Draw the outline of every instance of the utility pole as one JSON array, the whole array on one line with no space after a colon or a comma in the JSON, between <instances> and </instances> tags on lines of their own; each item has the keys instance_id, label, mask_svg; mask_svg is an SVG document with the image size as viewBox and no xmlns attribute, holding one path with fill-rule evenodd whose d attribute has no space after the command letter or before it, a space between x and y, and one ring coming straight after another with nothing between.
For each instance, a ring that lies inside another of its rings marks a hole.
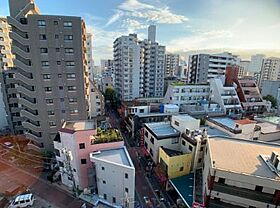
<instances>
[{"instance_id":1,"label":"utility pole","mask_svg":"<svg viewBox=\"0 0 280 208\"><path fill-rule=\"evenodd\" d=\"M66 170L67 170L66 172L68 176L70 176L71 179L73 183L73 190L76 197L78 197L78 191L77 189L75 180L73 172L71 165L72 156L71 151L68 150L64 148L62 151L64 154L66 158L65 165L66 163Z\"/></svg>"}]
</instances>

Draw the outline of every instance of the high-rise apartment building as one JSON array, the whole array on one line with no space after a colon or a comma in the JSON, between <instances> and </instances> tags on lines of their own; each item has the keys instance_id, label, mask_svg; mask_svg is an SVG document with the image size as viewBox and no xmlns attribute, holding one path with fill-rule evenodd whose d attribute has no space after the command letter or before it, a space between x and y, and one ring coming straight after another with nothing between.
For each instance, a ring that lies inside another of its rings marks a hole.
<instances>
[{"instance_id":1,"label":"high-rise apartment building","mask_svg":"<svg viewBox=\"0 0 280 208\"><path fill-rule=\"evenodd\" d=\"M165 77L169 77L178 76L180 77L179 70L179 63L180 59L179 54L173 54L169 53L165 55Z\"/></svg>"},{"instance_id":2,"label":"high-rise apartment building","mask_svg":"<svg viewBox=\"0 0 280 208\"><path fill-rule=\"evenodd\" d=\"M26 0L22 1L14 0L9 0L10 14L8 18L8 22L11 26L12 51L15 56L14 63L14 68L9 74L5 75L5 80L10 99L7 104L11 113L11 127L15 133L23 133L23 129L27 137L36 145L48 149L52 149L53 140L64 120L79 120L88 118L88 107L89 85L86 49L86 31L85 24L80 17L41 15L33 0Z\"/></svg>"},{"instance_id":3,"label":"high-rise apartment building","mask_svg":"<svg viewBox=\"0 0 280 208\"><path fill-rule=\"evenodd\" d=\"M265 55L261 54L255 54L257 55L252 55L251 57L251 61L249 67L249 71L253 73L258 73L260 72L262 67L262 63L265 57Z\"/></svg>"},{"instance_id":4,"label":"high-rise apartment building","mask_svg":"<svg viewBox=\"0 0 280 208\"><path fill-rule=\"evenodd\" d=\"M101 70L103 76L103 74L110 75L114 74L114 60L110 59L101 59Z\"/></svg>"},{"instance_id":5,"label":"high-rise apartment building","mask_svg":"<svg viewBox=\"0 0 280 208\"><path fill-rule=\"evenodd\" d=\"M122 36L118 38L114 41L114 56L115 78L115 87L118 97L122 100L127 101L132 100L136 98L143 97L163 97L164 81L164 70L165 50L165 46L162 46L155 42L155 26L149 26L149 38L141 41L137 38L137 34L130 34L127 36Z\"/></svg>"},{"instance_id":6,"label":"high-rise apartment building","mask_svg":"<svg viewBox=\"0 0 280 208\"><path fill-rule=\"evenodd\" d=\"M244 76L248 76L250 75L249 71L250 61L244 60L242 61L240 61L238 68L239 68L238 73L238 78L243 78Z\"/></svg>"},{"instance_id":7,"label":"high-rise apartment building","mask_svg":"<svg viewBox=\"0 0 280 208\"><path fill-rule=\"evenodd\" d=\"M273 81L280 80L280 58L272 57L268 57L270 58L265 58L263 61L261 70L260 77L258 84L261 89L262 87L264 79L265 80L269 80Z\"/></svg>"},{"instance_id":8,"label":"high-rise apartment building","mask_svg":"<svg viewBox=\"0 0 280 208\"><path fill-rule=\"evenodd\" d=\"M214 78L220 75L224 75L225 73L226 66L236 64L237 60L237 56L227 52L223 52L225 53L213 54L199 54L191 55L189 58L189 82L192 83L204 83L209 81L209 79Z\"/></svg>"}]
</instances>

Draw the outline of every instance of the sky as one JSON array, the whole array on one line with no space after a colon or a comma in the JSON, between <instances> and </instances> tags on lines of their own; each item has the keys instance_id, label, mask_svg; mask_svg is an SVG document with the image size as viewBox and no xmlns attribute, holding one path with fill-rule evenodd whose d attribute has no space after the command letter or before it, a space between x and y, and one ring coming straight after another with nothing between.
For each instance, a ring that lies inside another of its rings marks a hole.
<instances>
[{"instance_id":1,"label":"sky","mask_svg":"<svg viewBox=\"0 0 280 208\"><path fill-rule=\"evenodd\" d=\"M131 33L137 33L142 40L147 37L147 26L154 23L157 27L157 40L160 44L165 45L168 52L179 53L183 57L195 52L216 52L227 51L241 55L242 58L248 59L251 54L259 53L263 53L269 56L280 56L280 0L35 0L42 14L81 16L85 21L87 26L87 30L93 34L93 54L96 64L99 64L101 58L112 58L112 50L113 42L117 37ZM0 16L5 16L9 15L8 0L0 0Z\"/></svg>"}]
</instances>

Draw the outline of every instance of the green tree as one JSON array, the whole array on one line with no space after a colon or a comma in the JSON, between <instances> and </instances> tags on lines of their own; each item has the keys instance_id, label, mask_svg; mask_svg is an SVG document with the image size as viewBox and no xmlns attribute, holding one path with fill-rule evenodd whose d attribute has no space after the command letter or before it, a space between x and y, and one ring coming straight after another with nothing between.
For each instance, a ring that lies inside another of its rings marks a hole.
<instances>
[{"instance_id":1,"label":"green tree","mask_svg":"<svg viewBox=\"0 0 280 208\"><path fill-rule=\"evenodd\" d=\"M119 100L118 100L115 92L113 88L110 87L106 89L104 95L106 103L109 103L111 107L115 109L117 108L119 104Z\"/></svg>"},{"instance_id":2,"label":"green tree","mask_svg":"<svg viewBox=\"0 0 280 208\"><path fill-rule=\"evenodd\" d=\"M263 97L263 99L271 102L272 106L273 107L277 107L277 99L271 95L270 94L268 95Z\"/></svg>"}]
</instances>

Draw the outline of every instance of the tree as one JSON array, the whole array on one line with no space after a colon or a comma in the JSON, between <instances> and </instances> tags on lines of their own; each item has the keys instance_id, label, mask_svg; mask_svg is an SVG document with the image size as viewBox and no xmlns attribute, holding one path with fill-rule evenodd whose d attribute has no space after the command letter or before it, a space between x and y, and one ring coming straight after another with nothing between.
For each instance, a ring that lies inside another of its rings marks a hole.
<instances>
[{"instance_id":1,"label":"tree","mask_svg":"<svg viewBox=\"0 0 280 208\"><path fill-rule=\"evenodd\" d=\"M111 107L113 108L117 108L117 107L119 103L115 92L113 88L111 87L110 87L106 89L104 95L106 103L110 103Z\"/></svg>"},{"instance_id":2,"label":"tree","mask_svg":"<svg viewBox=\"0 0 280 208\"><path fill-rule=\"evenodd\" d=\"M272 106L273 107L275 107L273 108L277 107L277 99L271 95L270 94L268 95L263 97L263 99L271 102Z\"/></svg>"}]
</instances>

